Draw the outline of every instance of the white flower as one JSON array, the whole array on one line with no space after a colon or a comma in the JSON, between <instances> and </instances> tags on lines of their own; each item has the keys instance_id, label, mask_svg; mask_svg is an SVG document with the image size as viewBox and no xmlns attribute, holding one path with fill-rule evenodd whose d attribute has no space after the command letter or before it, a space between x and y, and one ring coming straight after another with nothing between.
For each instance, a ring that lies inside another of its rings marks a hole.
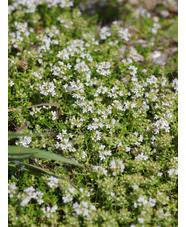
<instances>
[{"instance_id":1,"label":"white flower","mask_svg":"<svg viewBox=\"0 0 186 227\"><path fill-rule=\"evenodd\" d=\"M70 193L74 193L75 189L76 188L70 188L68 189Z\"/></svg>"},{"instance_id":2,"label":"white flower","mask_svg":"<svg viewBox=\"0 0 186 227\"><path fill-rule=\"evenodd\" d=\"M140 203L142 203L144 205L148 204L148 202L144 197L140 196L137 201ZM142 205L140 204L139 204L140 206Z\"/></svg>"},{"instance_id":3,"label":"white flower","mask_svg":"<svg viewBox=\"0 0 186 227\"><path fill-rule=\"evenodd\" d=\"M37 199L38 204L40 205L45 202L44 201L43 199L42 199Z\"/></svg>"},{"instance_id":4,"label":"white flower","mask_svg":"<svg viewBox=\"0 0 186 227\"><path fill-rule=\"evenodd\" d=\"M156 84L157 82L157 78L153 75L152 75L148 78L147 78L146 82L150 84Z\"/></svg>"},{"instance_id":5,"label":"white flower","mask_svg":"<svg viewBox=\"0 0 186 227\"><path fill-rule=\"evenodd\" d=\"M122 161L120 160L112 160L109 165L110 165L112 171L114 172L112 173L115 177L118 172L119 172L123 173L121 172L124 172L124 169L125 167Z\"/></svg>"},{"instance_id":6,"label":"white flower","mask_svg":"<svg viewBox=\"0 0 186 227\"><path fill-rule=\"evenodd\" d=\"M149 200L149 204L152 208L153 207L156 205L156 198L152 199L151 197Z\"/></svg>"},{"instance_id":7,"label":"white flower","mask_svg":"<svg viewBox=\"0 0 186 227\"><path fill-rule=\"evenodd\" d=\"M116 193L112 192L109 194L113 197L116 195L114 194Z\"/></svg>"},{"instance_id":8,"label":"white flower","mask_svg":"<svg viewBox=\"0 0 186 227\"><path fill-rule=\"evenodd\" d=\"M18 195L17 198L22 198L22 200L20 204L21 206L25 206L29 203L31 199L36 199L39 204L41 204L45 201L42 199L43 193L40 191L36 191L35 193L35 189L32 185L31 187L29 187L25 189L24 190L22 195Z\"/></svg>"},{"instance_id":9,"label":"white flower","mask_svg":"<svg viewBox=\"0 0 186 227\"><path fill-rule=\"evenodd\" d=\"M157 29L153 28L152 27L151 31L153 34L157 34Z\"/></svg>"},{"instance_id":10,"label":"white flower","mask_svg":"<svg viewBox=\"0 0 186 227\"><path fill-rule=\"evenodd\" d=\"M90 72L90 69L89 68L84 61L81 62L75 65L74 69L78 71L80 73L86 72Z\"/></svg>"},{"instance_id":11,"label":"white flower","mask_svg":"<svg viewBox=\"0 0 186 227\"><path fill-rule=\"evenodd\" d=\"M24 198L21 202L20 205L24 207L25 206L30 202L31 198L30 197L26 197L28 198Z\"/></svg>"},{"instance_id":12,"label":"white flower","mask_svg":"<svg viewBox=\"0 0 186 227\"><path fill-rule=\"evenodd\" d=\"M17 187L15 183L14 183L9 186L10 188L8 191L8 193L11 199L13 197L16 192Z\"/></svg>"},{"instance_id":13,"label":"white flower","mask_svg":"<svg viewBox=\"0 0 186 227\"><path fill-rule=\"evenodd\" d=\"M143 69L142 72L145 73L148 71L145 69Z\"/></svg>"},{"instance_id":14,"label":"white flower","mask_svg":"<svg viewBox=\"0 0 186 227\"><path fill-rule=\"evenodd\" d=\"M11 82L9 83L11 87L15 84L14 83L13 81L9 81Z\"/></svg>"},{"instance_id":15,"label":"white flower","mask_svg":"<svg viewBox=\"0 0 186 227\"><path fill-rule=\"evenodd\" d=\"M143 140L143 135L140 135L139 140L138 141L142 142Z\"/></svg>"},{"instance_id":16,"label":"white flower","mask_svg":"<svg viewBox=\"0 0 186 227\"><path fill-rule=\"evenodd\" d=\"M117 147L121 147L122 146L122 142L120 142L117 146Z\"/></svg>"},{"instance_id":17,"label":"white flower","mask_svg":"<svg viewBox=\"0 0 186 227\"><path fill-rule=\"evenodd\" d=\"M87 155L85 151L83 151L82 159L83 157L83 159L87 157Z\"/></svg>"},{"instance_id":18,"label":"white flower","mask_svg":"<svg viewBox=\"0 0 186 227\"><path fill-rule=\"evenodd\" d=\"M138 186L137 185L133 185L132 187L134 190L138 189Z\"/></svg>"},{"instance_id":19,"label":"white flower","mask_svg":"<svg viewBox=\"0 0 186 227\"><path fill-rule=\"evenodd\" d=\"M65 203L69 202L73 200L73 197L69 194L65 195L67 196L62 197L62 198L64 202Z\"/></svg>"},{"instance_id":20,"label":"white flower","mask_svg":"<svg viewBox=\"0 0 186 227\"><path fill-rule=\"evenodd\" d=\"M176 92L177 94L178 90L178 80L176 78L172 81L172 85Z\"/></svg>"},{"instance_id":21,"label":"white flower","mask_svg":"<svg viewBox=\"0 0 186 227\"><path fill-rule=\"evenodd\" d=\"M100 33L100 38L103 40L108 39L106 38L111 36L110 29L106 26L105 26L101 28Z\"/></svg>"},{"instance_id":22,"label":"white flower","mask_svg":"<svg viewBox=\"0 0 186 227\"><path fill-rule=\"evenodd\" d=\"M90 208L92 210L96 210L96 209L95 205L92 205L91 203Z\"/></svg>"},{"instance_id":23,"label":"white flower","mask_svg":"<svg viewBox=\"0 0 186 227\"><path fill-rule=\"evenodd\" d=\"M129 32L128 28L120 28L120 30L118 31L121 38L125 40L125 41L129 41L130 36L131 36Z\"/></svg>"},{"instance_id":24,"label":"white flower","mask_svg":"<svg viewBox=\"0 0 186 227\"><path fill-rule=\"evenodd\" d=\"M25 192L30 195L32 195L32 194L35 190L36 189L32 186L30 187L29 187L25 189L24 188L24 192Z\"/></svg>"},{"instance_id":25,"label":"white flower","mask_svg":"<svg viewBox=\"0 0 186 227\"><path fill-rule=\"evenodd\" d=\"M56 95L55 90L56 86L51 82L43 82L43 84L42 85L38 85L40 88L40 93L46 96L49 95L50 92L52 96Z\"/></svg>"},{"instance_id":26,"label":"white flower","mask_svg":"<svg viewBox=\"0 0 186 227\"><path fill-rule=\"evenodd\" d=\"M99 166L95 166L94 165L93 170L95 170L95 171L100 173L101 172L106 175L107 175L107 171L108 172L104 167Z\"/></svg>"},{"instance_id":27,"label":"white flower","mask_svg":"<svg viewBox=\"0 0 186 227\"><path fill-rule=\"evenodd\" d=\"M109 69L111 67L110 62L102 62L98 65L97 66L96 72L100 74L101 75L107 76L108 75L111 73Z\"/></svg>"},{"instance_id":28,"label":"white flower","mask_svg":"<svg viewBox=\"0 0 186 227\"><path fill-rule=\"evenodd\" d=\"M159 132L159 130L163 130L164 128L165 132L169 132L170 131L170 127L168 121L162 118L158 120L154 123L153 124L155 134L158 134Z\"/></svg>"},{"instance_id":29,"label":"white flower","mask_svg":"<svg viewBox=\"0 0 186 227\"><path fill-rule=\"evenodd\" d=\"M138 217L138 221L141 223L144 223L144 218L142 218Z\"/></svg>"},{"instance_id":30,"label":"white flower","mask_svg":"<svg viewBox=\"0 0 186 227\"><path fill-rule=\"evenodd\" d=\"M146 160L148 159L148 156L146 156L142 153L138 155L135 157L135 159Z\"/></svg>"},{"instance_id":31,"label":"white flower","mask_svg":"<svg viewBox=\"0 0 186 227\"><path fill-rule=\"evenodd\" d=\"M46 207L41 208L41 209L48 218L50 218L51 214L56 212L56 211L58 208L57 204L56 206L55 204L52 208L48 206L45 208Z\"/></svg>"},{"instance_id":32,"label":"white flower","mask_svg":"<svg viewBox=\"0 0 186 227\"><path fill-rule=\"evenodd\" d=\"M36 78L41 79L42 79L42 76L38 75L38 73L36 72L30 73L36 77Z\"/></svg>"},{"instance_id":33,"label":"white flower","mask_svg":"<svg viewBox=\"0 0 186 227\"><path fill-rule=\"evenodd\" d=\"M130 72L130 74L133 76L135 76L137 72L137 70L138 68L134 66L130 65L128 69L133 71Z\"/></svg>"},{"instance_id":34,"label":"white flower","mask_svg":"<svg viewBox=\"0 0 186 227\"><path fill-rule=\"evenodd\" d=\"M32 109L32 113L31 111L30 114L32 116L35 114L39 113L41 109L42 108L37 108L33 107Z\"/></svg>"},{"instance_id":35,"label":"white flower","mask_svg":"<svg viewBox=\"0 0 186 227\"><path fill-rule=\"evenodd\" d=\"M58 184L59 180L56 178L52 176L48 178L49 181L47 183L50 188L54 188L58 186Z\"/></svg>"},{"instance_id":36,"label":"white flower","mask_svg":"<svg viewBox=\"0 0 186 227\"><path fill-rule=\"evenodd\" d=\"M171 176L173 174L178 175L178 170L176 169L170 169L168 172L169 176Z\"/></svg>"},{"instance_id":37,"label":"white flower","mask_svg":"<svg viewBox=\"0 0 186 227\"><path fill-rule=\"evenodd\" d=\"M56 206L55 204L51 209L51 213L55 213L58 208L57 204Z\"/></svg>"},{"instance_id":38,"label":"white flower","mask_svg":"<svg viewBox=\"0 0 186 227\"><path fill-rule=\"evenodd\" d=\"M52 116L52 120L53 120L57 119L56 114L58 113L55 111L51 111Z\"/></svg>"},{"instance_id":39,"label":"white flower","mask_svg":"<svg viewBox=\"0 0 186 227\"><path fill-rule=\"evenodd\" d=\"M29 147L28 146L31 142L32 141L32 137L28 137L27 136L23 137L20 137L20 141L17 143L25 147Z\"/></svg>"},{"instance_id":40,"label":"white flower","mask_svg":"<svg viewBox=\"0 0 186 227\"><path fill-rule=\"evenodd\" d=\"M20 164L20 161L14 161L14 165L16 166Z\"/></svg>"},{"instance_id":41,"label":"white flower","mask_svg":"<svg viewBox=\"0 0 186 227\"><path fill-rule=\"evenodd\" d=\"M88 202L82 201L79 205L77 202L73 204L73 207L77 215L89 216L91 211L94 210L96 210L95 206L91 204L88 204Z\"/></svg>"},{"instance_id":42,"label":"white flower","mask_svg":"<svg viewBox=\"0 0 186 227\"><path fill-rule=\"evenodd\" d=\"M152 33L155 34L156 34L158 29L161 28L161 25L157 23L155 23L154 22L153 27L151 30Z\"/></svg>"},{"instance_id":43,"label":"white flower","mask_svg":"<svg viewBox=\"0 0 186 227\"><path fill-rule=\"evenodd\" d=\"M130 147L126 147L126 152L128 152L132 149Z\"/></svg>"},{"instance_id":44,"label":"white flower","mask_svg":"<svg viewBox=\"0 0 186 227\"><path fill-rule=\"evenodd\" d=\"M26 170L25 169L25 165L22 165L20 169L20 171Z\"/></svg>"}]
</instances>

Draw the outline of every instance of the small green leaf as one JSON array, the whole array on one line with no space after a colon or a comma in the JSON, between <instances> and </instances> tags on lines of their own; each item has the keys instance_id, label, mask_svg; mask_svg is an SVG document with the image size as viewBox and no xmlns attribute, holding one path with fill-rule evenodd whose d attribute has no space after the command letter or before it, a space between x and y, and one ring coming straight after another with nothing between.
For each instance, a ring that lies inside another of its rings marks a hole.
<instances>
[{"instance_id":1,"label":"small green leaf","mask_svg":"<svg viewBox=\"0 0 186 227\"><path fill-rule=\"evenodd\" d=\"M11 164L13 163L8 163L8 170L14 173L18 171L17 170L15 166L16 165Z\"/></svg>"}]
</instances>

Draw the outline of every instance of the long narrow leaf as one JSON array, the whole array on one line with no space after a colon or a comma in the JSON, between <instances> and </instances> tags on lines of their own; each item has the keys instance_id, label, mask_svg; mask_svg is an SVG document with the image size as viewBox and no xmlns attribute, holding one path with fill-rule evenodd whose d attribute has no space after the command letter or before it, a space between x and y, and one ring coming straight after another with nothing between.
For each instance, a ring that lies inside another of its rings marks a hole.
<instances>
[{"instance_id":1,"label":"long narrow leaf","mask_svg":"<svg viewBox=\"0 0 186 227\"><path fill-rule=\"evenodd\" d=\"M49 106L60 107L60 104L56 103L42 103L40 104L28 106L26 107L27 109L35 107L45 106ZM10 112L17 109L23 109L23 107L21 106L15 108L14 107L9 109L8 108L8 112Z\"/></svg>"},{"instance_id":2,"label":"long narrow leaf","mask_svg":"<svg viewBox=\"0 0 186 227\"><path fill-rule=\"evenodd\" d=\"M82 166L82 165L76 162L69 159L65 158L62 156L54 153L48 152L47 151L33 148L27 148L19 146L9 146L9 154L20 153L25 154L32 153L34 154L33 157L38 158L52 160L62 162L69 164L77 165L78 166Z\"/></svg>"},{"instance_id":3,"label":"long narrow leaf","mask_svg":"<svg viewBox=\"0 0 186 227\"><path fill-rule=\"evenodd\" d=\"M35 157L43 159L48 159L52 160L66 163L75 165L79 166L83 166L82 165L76 162L69 159L65 158L64 157L54 153L48 152L43 150L39 150L41 151L34 155L34 157Z\"/></svg>"},{"instance_id":4,"label":"long narrow leaf","mask_svg":"<svg viewBox=\"0 0 186 227\"><path fill-rule=\"evenodd\" d=\"M34 154L38 152L38 148L37 150L33 148L27 148L20 146L8 146L8 153L9 155L28 154L28 153L30 154Z\"/></svg>"},{"instance_id":5,"label":"long narrow leaf","mask_svg":"<svg viewBox=\"0 0 186 227\"><path fill-rule=\"evenodd\" d=\"M50 132L38 133L31 133L33 134L28 133L24 133L20 134L12 132L9 132L8 134L8 138L10 139L26 136L31 136L29 137L34 136L44 136L42 135L47 136L51 135L51 133Z\"/></svg>"},{"instance_id":6,"label":"long narrow leaf","mask_svg":"<svg viewBox=\"0 0 186 227\"><path fill-rule=\"evenodd\" d=\"M26 170L28 170L32 172L32 173L36 173L45 174L59 178L64 179L64 178L59 176L55 174L50 171L49 171L37 166L34 166L34 165L22 162L19 163L23 165L24 165Z\"/></svg>"},{"instance_id":7,"label":"long narrow leaf","mask_svg":"<svg viewBox=\"0 0 186 227\"><path fill-rule=\"evenodd\" d=\"M21 154L14 153L12 153L8 155L8 160L17 160L28 159L32 157L33 157L34 153L29 153L23 154L19 153Z\"/></svg>"}]
</instances>

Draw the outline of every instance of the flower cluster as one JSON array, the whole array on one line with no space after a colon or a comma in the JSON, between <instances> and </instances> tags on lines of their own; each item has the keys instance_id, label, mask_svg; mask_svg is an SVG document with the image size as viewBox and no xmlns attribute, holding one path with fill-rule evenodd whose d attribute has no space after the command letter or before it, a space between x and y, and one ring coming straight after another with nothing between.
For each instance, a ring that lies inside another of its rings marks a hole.
<instances>
[{"instance_id":1,"label":"flower cluster","mask_svg":"<svg viewBox=\"0 0 186 227\"><path fill-rule=\"evenodd\" d=\"M154 123L153 122L154 132L156 134L160 133L159 132L159 130L163 130L164 128L165 132L169 132L170 129L169 124L165 119L162 118L158 120Z\"/></svg>"},{"instance_id":2,"label":"flower cluster","mask_svg":"<svg viewBox=\"0 0 186 227\"><path fill-rule=\"evenodd\" d=\"M110 74L112 72L109 70L111 66L110 63L111 62L100 62L102 63L98 64L96 68L97 68L96 71L98 74L106 76Z\"/></svg>"},{"instance_id":3,"label":"flower cluster","mask_svg":"<svg viewBox=\"0 0 186 227\"><path fill-rule=\"evenodd\" d=\"M99 152L99 156L101 160L104 160L105 158L105 156L111 156L112 154L110 150L108 151L103 149L106 147L103 145L102 145L98 148L100 149Z\"/></svg>"},{"instance_id":4,"label":"flower cluster","mask_svg":"<svg viewBox=\"0 0 186 227\"><path fill-rule=\"evenodd\" d=\"M122 37L120 38L126 40L124 41L128 41L131 39L129 39L131 35L130 34L128 28L121 28L118 32L120 37Z\"/></svg>"},{"instance_id":5,"label":"flower cluster","mask_svg":"<svg viewBox=\"0 0 186 227\"><path fill-rule=\"evenodd\" d=\"M154 199L150 197L149 200L149 201L145 198L142 196L140 196L137 201L137 203L134 203L134 207L137 208L138 206L147 205L151 207L154 207L156 205L156 201L155 197Z\"/></svg>"},{"instance_id":6,"label":"flower cluster","mask_svg":"<svg viewBox=\"0 0 186 227\"><path fill-rule=\"evenodd\" d=\"M55 96L56 94L55 90L56 86L51 82L43 82L43 84L42 85L38 84L38 85L40 89L40 93L46 96L47 96L51 93L52 96Z\"/></svg>"},{"instance_id":7,"label":"flower cluster","mask_svg":"<svg viewBox=\"0 0 186 227\"><path fill-rule=\"evenodd\" d=\"M59 141L60 139L60 144L58 141L55 145L55 148L59 149L60 148L63 150L69 150L71 152L76 152L75 146L74 148L73 145L70 141L70 137L69 139L70 136L72 139L73 135L72 134L68 135L65 134L67 134L65 130L63 130L63 133L61 133L56 136Z\"/></svg>"},{"instance_id":8,"label":"flower cluster","mask_svg":"<svg viewBox=\"0 0 186 227\"><path fill-rule=\"evenodd\" d=\"M55 111L51 111L52 116L52 120L56 120L57 119L56 114L57 116L57 112Z\"/></svg>"},{"instance_id":9,"label":"flower cluster","mask_svg":"<svg viewBox=\"0 0 186 227\"><path fill-rule=\"evenodd\" d=\"M178 169L172 169L168 170L169 177L170 176L173 174L178 175Z\"/></svg>"},{"instance_id":10,"label":"flower cluster","mask_svg":"<svg viewBox=\"0 0 186 227\"><path fill-rule=\"evenodd\" d=\"M8 193L11 199L17 192L16 191L17 187L15 183L14 183L10 185L9 184L9 188Z\"/></svg>"},{"instance_id":11,"label":"flower cluster","mask_svg":"<svg viewBox=\"0 0 186 227\"><path fill-rule=\"evenodd\" d=\"M9 14L11 14L11 12L18 8L24 10L22 9L26 8L25 13L35 13L37 6L38 6L44 3L45 4L47 4L49 8L53 6L57 7L66 8L64 7L69 7L73 6L73 1L67 0L43 0L45 1L39 0L27 0L21 1L23 0L19 0L15 2L14 1L12 5L9 5Z\"/></svg>"},{"instance_id":12,"label":"flower cluster","mask_svg":"<svg viewBox=\"0 0 186 227\"><path fill-rule=\"evenodd\" d=\"M17 143L16 141L16 145L21 145L25 147L29 147L29 145L32 141L32 137L24 136L25 137L20 137L20 139Z\"/></svg>"},{"instance_id":13,"label":"flower cluster","mask_svg":"<svg viewBox=\"0 0 186 227\"><path fill-rule=\"evenodd\" d=\"M54 188L58 187L59 180L56 178L52 176L48 178L48 182L47 183L50 188Z\"/></svg>"},{"instance_id":14,"label":"flower cluster","mask_svg":"<svg viewBox=\"0 0 186 227\"><path fill-rule=\"evenodd\" d=\"M103 40L108 39L106 38L111 36L111 34L110 29L107 27L105 26L101 28L100 33L100 38Z\"/></svg>"},{"instance_id":15,"label":"flower cluster","mask_svg":"<svg viewBox=\"0 0 186 227\"><path fill-rule=\"evenodd\" d=\"M32 107L32 111L30 113L31 117L32 116L40 112L41 108L38 108Z\"/></svg>"},{"instance_id":16,"label":"flower cluster","mask_svg":"<svg viewBox=\"0 0 186 227\"><path fill-rule=\"evenodd\" d=\"M115 174L121 173L119 172L123 173L125 168L125 167L122 161L120 160L112 160L109 165L110 165L111 169L113 173L111 173L115 176L117 175Z\"/></svg>"},{"instance_id":17,"label":"flower cluster","mask_svg":"<svg viewBox=\"0 0 186 227\"><path fill-rule=\"evenodd\" d=\"M29 203L31 199L36 199L39 205L43 203L44 202L43 198L42 200L43 192L39 191L35 191L35 189L32 185L31 187L29 187L23 190L23 194L18 194L17 197L19 199L21 199L21 201L20 205L24 207L25 206Z\"/></svg>"},{"instance_id":18,"label":"flower cluster","mask_svg":"<svg viewBox=\"0 0 186 227\"><path fill-rule=\"evenodd\" d=\"M87 203L89 202L83 201L79 204L77 202L73 204L73 207L77 215L89 216L92 211L96 210L95 206L91 204Z\"/></svg>"},{"instance_id":19,"label":"flower cluster","mask_svg":"<svg viewBox=\"0 0 186 227\"><path fill-rule=\"evenodd\" d=\"M104 167L99 166L95 166L94 165L93 170L98 173L100 172L102 174L107 175L107 171L108 172Z\"/></svg>"},{"instance_id":20,"label":"flower cluster","mask_svg":"<svg viewBox=\"0 0 186 227\"><path fill-rule=\"evenodd\" d=\"M48 206L41 208L41 209L48 219L49 218L51 217L51 214L55 213L57 211L58 207L59 206L55 205L52 207Z\"/></svg>"},{"instance_id":21,"label":"flower cluster","mask_svg":"<svg viewBox=\"0 0 186 227\"><path fill-rule=\"evenodd\" d=\"M65 191L65 193L66 195L62 197L63 202L65 203L69 202L73 200L73 196L75 192L75 188L68 188L68 191Z\"/></svg>"},{"instance_id":22,"label":"flower cluster","mask_svg":"<svg viewBox=\"0 0 186 227\"><path fill-rule=\"evenodd\" d=\"M147 156L142 153L140 154L138 154L135 158L135 159L146 160L148 159L148 156Z\"/></svg>"}]
</instances>

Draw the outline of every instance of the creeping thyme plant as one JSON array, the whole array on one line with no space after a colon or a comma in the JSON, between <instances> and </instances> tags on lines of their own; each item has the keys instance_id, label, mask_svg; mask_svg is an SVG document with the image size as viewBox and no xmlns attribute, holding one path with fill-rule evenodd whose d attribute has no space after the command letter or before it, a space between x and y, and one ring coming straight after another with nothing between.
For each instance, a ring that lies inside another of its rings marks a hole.
<instances>
[{"instance_id":1,"label":"creeping thyme plant","mask_svg":"<svg viewBox=\"0 0 186 227\"><path fill-rule=\"evenodd\" d=\"M101 226L106 227L128 226L132 227L149 226L177 226L177 184L178 178L177 121L177 105L178 91L177 68L177 5L175 0L142 1L138 0L83 1L61 0L9 0L9 7L9 108L15 108L9 115L9 131L15 131L27 121L31 124L25 129L24 133L41 133L40 136L22 136L15 140L15 145L46 150L63 156L81 164L83 168L53 161L36 158L27 159L25 163L49 170L59 177L44 175L33 175L25 170L24 165L15 160L16 172L9 171L9 183L8 187L9 205L9 226L82 226L86 227ZM36 105L41 103L58 103L60 107L60 112L50 105L26 108L31 105ZM46 137L42 132L49 132Z\"/></svg>"}]
</instances>

